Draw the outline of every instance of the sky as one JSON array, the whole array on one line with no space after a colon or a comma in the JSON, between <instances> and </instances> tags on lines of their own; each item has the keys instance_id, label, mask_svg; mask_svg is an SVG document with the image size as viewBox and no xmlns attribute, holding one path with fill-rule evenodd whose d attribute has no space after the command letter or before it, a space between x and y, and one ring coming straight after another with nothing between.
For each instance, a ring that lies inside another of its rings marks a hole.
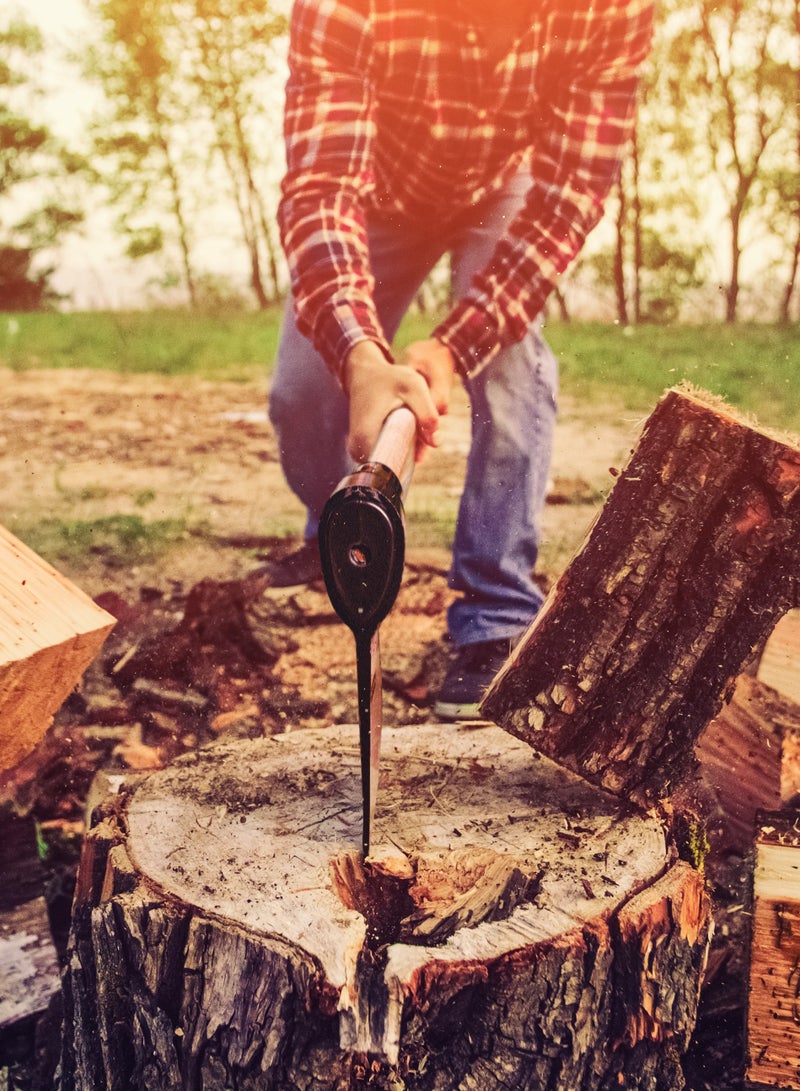
<instances>
[{"instance_id":1,"label":"sky","mask_svg":"<svg viewBox=\"0 0 800 1091\"><path fill-rule=\"evenodd\" d=\"M88 18L82 0L26 0L22 3L15 4L12 0L2 0L0 7L12 11L16 9L23 13L28 20L39 24L44 29L56 34L72 30L78 30L88 25Z\"/></svg>"},{"instance_id":2,"label":"sky","mask_svg":"<svg viewBox=\"0 0 800 1091\"><path fill-rule=\"evenodd\" d=\"M29 18L37 20L41 17L58 24L68 25L78 23L86 18L82 0L24 0L18 7L25 11ZM3 7L14 8L13 0L4 0Z\"/></svg>"},{"instance_id":3,"label":"sky","mask_svg":"<svg viewBox=\"0 0 800 1091\"><path fill-rule=\"evenodd\" d=\"M0 16L16 15L40 27L45 38L45 58L36 79L46 93L30 113L49 126L53 132L73 147L81 148L88 121L100 98L99 90L80 78L79 69L63 59L65 54L80 54L92 25L82 0L0 0ZM131 277L130 264L121 257L119 244L109 226L108 217L94 214L80 233L67 238L59 251L56 273L52 279L53 286L70 297L72 306L79 308L118 307L135 302L140 287Z\"/></svg>"},{"instance_id":4,"label":"sky","mask_svg":"<svg viewBox=\"0 0 800 1091\"><path fill-rule=\"evenodd\" d=\"M79 53L91 24L89 16L81 0L26 0L22 3L16 3L12 0L0 0L0 9L19 12L26 21L37 24L44 34L47 57L39 75L46 88L47 96L41 107L46 115L46 120L60 136L73 137L82 131L84 121L91 109L96 92L77 76L76 70L60 59L65 51Z\"/></svg>"}]
</instances>

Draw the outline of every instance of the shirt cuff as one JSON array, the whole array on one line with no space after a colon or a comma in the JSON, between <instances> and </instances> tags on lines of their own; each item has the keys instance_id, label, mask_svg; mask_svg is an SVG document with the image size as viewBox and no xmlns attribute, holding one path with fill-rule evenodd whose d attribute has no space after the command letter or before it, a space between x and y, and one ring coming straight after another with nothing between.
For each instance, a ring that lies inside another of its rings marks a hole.
<instances>
[{"instance_id":1,"label":"shirt cuff","mask_svg":"<svg viewBox=\"0 0 800 1091\"><path fill-rule=\"evenodd\" d=\"M488 365L502 347L499 330L497 324L490 315L463 300L433 332L432 336L446 345L454 356L457 369L462 376L467 378L475 375Z\"/></svg>"},{"instance_id":2,"label":"shirt cuff","mask_svg":"<svg viewBox=\"0 0 800 1091\"><path fill-rule=\"evenodd\" d=\"M366 340L376 342L390 363L394 361L391 349L381 330L373 309L364 301L338 303L324 312L317 321L313 334L313 343L338 381L342 383L342 372L346 358L355 345Z\"/></svg>"},{"instance_id":3,"label":"shirt cuff","mask_svg":"<svg viewBox=\"0 0 800 1091\"><path fill-rule=\"evenodd\" d=\"M508 299L503 309L496 307L487 310L468 295L463 298L431 335L446 344L454 356L459 373L465 378L474 377L490 363L501 350L522 340L541 313L552 286L541 277L539 281L527 294L525 300Z\"/></svg>"}]
</instances>

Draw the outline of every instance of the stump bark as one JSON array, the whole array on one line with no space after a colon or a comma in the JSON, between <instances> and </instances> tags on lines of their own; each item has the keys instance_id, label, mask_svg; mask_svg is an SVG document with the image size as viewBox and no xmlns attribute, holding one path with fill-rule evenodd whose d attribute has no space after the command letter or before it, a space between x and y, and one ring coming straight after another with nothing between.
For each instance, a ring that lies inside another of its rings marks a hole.
<instances>
[{"instance_id":1,"label":"stump bark","mask_svg":"<svg viewBox=\"0 0 800 1091\"><path fill-rule=\"evenodd\" d=\"M800 446L747 424L712 397L677 388L668 392L650 416L634 453L587 538L484 700L483 714L592 782L648 805L683 780L692 765L692 744L717 712L747 660L762 647L779 618L796 603L800 578Z\"/></svg>"},{"instance_id":2,"label":"stump bark","mask_svg":"<svg viewBox=\"0 0 800 1091\"><path fill-rule=\"evenodd\" d=\"M609 1090L621 1087L675 1091L683 1086L679 1058L691 1037L709 928L709 908L701 877L677 857L658 817L633 810L490 725L454 727L436 725L385 731L374 857L360 859L360 776L355 728L335 728L219 745L149 777L103 812L86 841L78 877L65 988L66 1021L60 1083L61 1091L142 1088L152 1091L317 1091L366 1087L391 1091Z\"/></svg>"}]
</instances>

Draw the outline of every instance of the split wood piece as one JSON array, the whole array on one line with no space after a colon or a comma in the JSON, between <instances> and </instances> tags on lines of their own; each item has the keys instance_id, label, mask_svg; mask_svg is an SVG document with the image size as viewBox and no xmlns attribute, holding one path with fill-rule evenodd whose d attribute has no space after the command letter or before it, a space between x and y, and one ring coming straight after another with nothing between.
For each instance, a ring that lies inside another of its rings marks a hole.
<instances>
[{"instance_id":1,"label":"split wood piece","mask_svg":"<svg viewBox=\"0 0 800 1091\"><path fill-rule=\"evenodd\" d=\"M772 810L781 807L782 748L785 734L800 727L800 708L746 673L739 676L732 698L702 733L696 745L698 768L669 798L676 836L682 841L686 855L701 862L712 901L715 926L703 988L703 1015L705 1020L741 1015L744 984L747 980L750 919L748 908L754 822L759 810Z\"/></svg>"},{"instance_id":2,"label":"split wood piece","mask_svg":"<svg viewBox=\"0 0 800 1091\"><path fill-rule=\"evenodd\" d=\"M52 718L96 655L115 620L74 585L7 531L0 526L0 777L33 750L50 725Z\"/></svg>"},{"instance_id":3,"label":"split wood piece","mask_svg":"<svg viewBox=\"0 0 800 1091\"><path fill-rule=\"evenodd\" d=\"M686 780L670 797L670 805L685 813L698 812L703 818L702 836L707 842L706 871L712 880L728 866L739 867L751 852L755 816L759 810L774 810L781 806L781 788L783 735L793 727L800 730L800 708L750 676L743 673L737 680L731 699L700 735L695 749L698 765L695 776Z\"/></svg>"},{"instance_id":4,"label":"split wood piece","mask_svg":"<svg viewBox=\"0 0 800 1091\"><path fill-rule=\"evenodd\" d=\"M385 730L373 858L360 860L360 759L355 727L308 730L262 740L221 743L150 776L107 808L86 840L77 881L65 994L62 1091L147 1086L148 1091L348 1088L485 1091L509 1088L567 1091L683 1087L679 1059L692 1033L709 928L709 907L700 876L687 864L677 861L659 820L629 808L546 759L531 761L530 750L493 725L453 727L429 726Z\"/></svg>"},{"instance_id":5,"label":"split wood piece","mask_svg":"<svg viewBox=\"0 0 800 1091\"><path fill-rule=\"evenodd\" d=\"M684 388L667 393L648 420L638 445L578 555L574 558L484 700L483 714L590 781L646 805L668 792L692 764L692 747L700 732L718 711L735 678L753 652L761 647L780 616L795 604L800 575L800 449L746 424L716 399Z\"/></svg>"},{"instance_id":6,"label":"split wood piece","mask_svg":"<svg viewBox=\"0 0 800 1091\"><path fill-rule=\"evenodd\" d=\"M800 1088L800 984L798 977L800 962L800 811L761 812L756 827L753 887L752 929L747 1030L747 1059L746 1076L749 1087Z\"/></svg>"},{"instance_id":7,"label":"split wood piece","mask_svg":"<svg viewBox=\"0 0 800 1091\"><path fill-rule=\"evenodd\" d=\"M800 659L800 609L795 609L788 612L779 622L767 642L760 660L757 677L786 697L800 704L800 671L797 664Z\"/></svg>"},{"instance_id":8,"label":"split wood piece","mask_svg":"<svg viewBox=\"0 0 800 1091\"><path fill-rule=\"evenodd\" d=\"M784 806L796 809L800 806L800 715L783 733L782 746L781 779L781 801Z\"/></svg>"}]
</instances>

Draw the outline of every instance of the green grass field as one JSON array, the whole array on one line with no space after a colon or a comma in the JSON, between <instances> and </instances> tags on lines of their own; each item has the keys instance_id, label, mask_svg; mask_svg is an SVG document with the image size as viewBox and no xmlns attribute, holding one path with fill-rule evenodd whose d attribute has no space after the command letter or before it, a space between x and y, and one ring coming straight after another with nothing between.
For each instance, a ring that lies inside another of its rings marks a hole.
<instances>
[{"instance_id":1,"label":"green grass field","mask_svg":"<svg viewBox=\"0 0 800 1091\"><path fill-rule=\"evenodd\" d=\"M601 401L612 393L633 410L647 411L665 388L684 379L721 396L769 426L800 430L800 328L759 325L645 326L624 330L613 324L549 323L545 332L560 361L562 389L578 397ZM212 380L263 380L270 372L276 353L281 311L278 307L264 312L212 315L167 311L120 313L44 313L0 315L0 365L14 370L45 367L98 368L122 372L153 372L169 375L195 375ZM409 315L397 338L398 346L427 335L434 321L431 316Z\"/></svg>"},{"instance_id":2,"label":"green grass field","mask_svg":"<svg viewBox=\"0 0 800 1091\"><path fill-rule=\"evenodd\" d=\"M717 394L766 426L800 433L800 327L778 328L769 325L644 327L624 331L615 325L549 322L545 333L560 361L562 391L602 417L605 410L617 413L621 405L644 418L666 388L685 379ZM160 311L128 313L47 313L0 315L0 368L15 370L46 368L83 368L125 373L147 373L266 384L275 358L282 309L258 313L213 315ZM101 554L111 563L134 564L170 550L199 530L195 520L179 509L160 519L151 519L146 508L154 493L137 498L135 511L108 512L101 502L95 515L77 518L70 508L70 497L46 519L21 517L11 528L47 559L79 569L83 558ZM452 539L458 496L453 492L425 504L418 489L408 512L415 542L448 547ZM398 346L427 336L436 320L428 315L410 315L398 335ZM558 571L564 562L559 552L549 565ZM279 527L265 524L265 533L285 533ZM570 541L562 551L568 556L574 546ZM290 531L299 534L300 523Z\"/></svg>"}]
</instances>

